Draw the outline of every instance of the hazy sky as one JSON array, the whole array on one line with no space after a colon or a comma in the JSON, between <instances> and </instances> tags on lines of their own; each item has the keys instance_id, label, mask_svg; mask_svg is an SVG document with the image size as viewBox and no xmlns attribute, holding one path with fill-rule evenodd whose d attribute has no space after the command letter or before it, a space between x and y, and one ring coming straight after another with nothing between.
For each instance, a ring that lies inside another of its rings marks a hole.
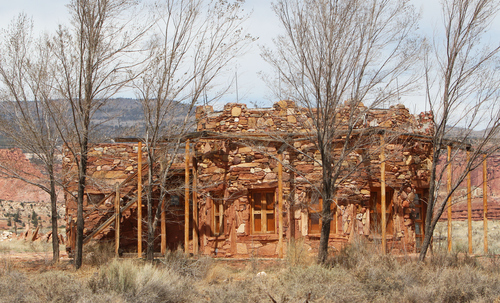
<instances>
[{"instance_id":1,"label":"hazy sky","mask_svg":"<svg viewBox=\"0 0 500 303\"><path fill-rule=\"evenodd\" d=\"M260 57L259 45L271 45L272 39L279 31L279 24L271 8L271 0L247 0L244 9L248 12L253 11L252 15L247 24L249 32L254 36L259 38L248 53L238 59L234 66L234 70L233 77L237 69L238 75L238 94L240 102L249 103L256 102L262 106L269 106L276 101L260 76L259 72L269 72L269 67ZM5 28L13 18L21 12L33 17L36 30L49 31L56 29L58 24L68 23L68 14L66 6L69 0L0 0L2 4L0 12L0 27ZM440 11L439 0L412 0L417 10L422 12L422 19L420 23L420 29L423 33L432 34L432 29L440 24ZM500 21L492 29L492 37L498 44ZM407 98L414 104L409 104L410 108L415 108L415 104L421 97L414 95ZM236 93L224 97L224 102L236 102Z\"/></svg>"}]
</instances>

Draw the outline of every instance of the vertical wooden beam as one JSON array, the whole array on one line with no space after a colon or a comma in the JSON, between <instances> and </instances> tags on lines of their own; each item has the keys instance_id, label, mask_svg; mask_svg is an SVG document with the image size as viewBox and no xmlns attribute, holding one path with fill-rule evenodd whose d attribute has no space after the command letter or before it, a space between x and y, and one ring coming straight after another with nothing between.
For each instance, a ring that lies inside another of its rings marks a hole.
<instances>
[{"instance_id":1,"label":"vertical wooden beam","mask_svg":"<svg viewBox=\"0 0 500 303\"><path fill-rule=\"evenodd\" d=\"M385 172L386 168L385 163L385 143L384 136L383 133L380 137L380 146L381 152L380 150L381 170L381 207L382 241L382 253L386 255L386 197L386 185Z\"/></svg>"},{"instance_id":2,"label":"vertical wooden beam","mask_svg":"<svg viewBox=\"0 0 500 303\"><path fill-rule=\"evenodd\" d=\"M447 211L448 219L447 225L448 229L448 235L447 239L448 243L448 252L451 252L452 246L452 208L451 191L452 183L451 185L452 179L451 158L451 147L449 144L447 147L447 162L448 160L447 169L447 190L449 195L448 200L448 213Z\"/></svg>"},{"instance_id":3,"label":"vertical wooden beam","mask_svg":"<svg viewBox=\"0 0 500 303\"><path fill-rule=\"evenodd\" d=\"M115 186L115 254L117 258L119 254L119 250L120 230L120 220L121 216L120 209L120 200L119 183L117 182Z\"/></svg>"},{"instance_id":4,"label":"vertical wooden beam","mask_svg":"<svg viewBox=\"0 0 500 303\"><path fill-rule=\"evenodd\" d=\"M471 178L470 169L467 174L467 201L468 221L468 246L469 254L473 254L472 241L472 216L471 195ZM467 162L469 165L470 159L470 151L471 150L467 149Z\"/></svg>"},{"instance_id":5,"label":"vertical wooden beam","mask_svg":"<svg viewBox=\"0 0 500 303\"><path fill-rule=\"evenodd\" d=\"M278 249L278 254L279 258L283 258L283 179L282 154L278 152L278 208L279 212L278 223L279 236Z\"/></svg>"},{"instance_id":6,"label":"vertical wooden beam","mask_svg":"<svg viewBox=\"0 0 500 303\"><path fill-rule=\"evenodd\" d=\"M137 246L138 258L142 258L142 143L140 140L138 143L138 153L137 157L138 165L138 172L137 176L138 180L137 207Z\"/></svg>"},{"instance_id":7,"label":"vertical wooden beam","mask_svg":"<svg viewBox=\"0 0 500 303\"><path fill-rule=\"evenodd\" d=\"M166 252L166 215L165 213L166 205L165 197L164 200L162 204L161 221L161 254L165 254Z\"/></svg>"},{"instance_id":8,"label":"vertical wooden beam","mask_svg":"<svg viewBox=\"0 0 500 303\"><path fill-rule=\"evenodd\" d=\"M487 161L486 154L484 154L483 157L483 220L484 242L484 254L488 254L488 229L487 208Z\"/></svg>"},{"instance_id":9,"label":"vertical wooden beam","mask_svg":"<svg viewBox=\"0 0 500 303\"><path fill-rule=\"evenodd\" d=\"M74 227L73 220L72 217L69 222L69 235L67 236L69 244L68 244L71 249L72 252L76 251L75 250L74 232ZM14 220L14 224L15 228L17 229L15 223L16 223ZM17 231L16 229L15 232L15 233L17 237Z\"/></svg>"},{"instance_id":10,"label":"vertical wooden beam","mask_svg":"<svg viewBox=\"0 0 500 303\"><path fill-rule=\"evenodd\" d=\"M193 161L192 169L193 173L193 192L192 190L193 198L193 250L193 254L198 254L199 250L198 242L199 238L198 219L198 213L197 192L197 171L195 167L194 159Z\"/></svg>"},{"instance_id":11,"label":"vertical wooden beam","mask_svg":"<svg viewBox=\"0 0 500 303\"><path fill-rule=\"evenodd\" d=\"M185 253L189 253L189 160L190 162L189 155L189 145L190 143L188 138L185 143L185 213L184 217L185 221L184 232L184 249Z\"/></svg>"}]
</instances>

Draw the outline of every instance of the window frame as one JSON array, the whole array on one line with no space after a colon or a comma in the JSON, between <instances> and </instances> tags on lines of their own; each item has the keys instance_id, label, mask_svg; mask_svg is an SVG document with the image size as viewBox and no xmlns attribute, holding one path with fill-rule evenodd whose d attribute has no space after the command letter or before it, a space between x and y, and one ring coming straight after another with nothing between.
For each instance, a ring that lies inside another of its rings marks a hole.
<instances>
[{"instance_id":1,"label":"window frame","mask_svg":"<svg viewBox=\"0 0 500 303\"><path fill-rule=\"evenodd\" d=\"M211 230L212 236L220 236L224 234L224 198L222 193L210 193L210 198L212 202L211 221ZM217 216L219 220L217 227Z\"/></svg>"},{"instance_id":2,"label":"window frame","mask_svg":"<svg viewBox=\"0 0 500 303\"><path fill-rule=\"evenodd\" d=\"M308 227L307 231L308 235L316 236L321 234L322 218L321 214L323 207L323 201L322 197L317 197L318 203L312 203L313 199L317 199L310 196L307 220L308 218ZM333 200L330 207L332 218L330 225L330 234L337 234L338 230L337 223L337 207L333 207L336 205L335 200ZM313 231L312 226L312 215L317 215L315 214L319 214L318 228ZM318 205L317 209L312 207L312 205Z\"/></svg>"},{"instance_id":3,"label":"window frame","mask_svg":"<svg viewBox=\"0 0 500 303\"><path fill-rule=\"evenodd\" d=\"M276 191L269 189L264 189L262 190L252 190L249 194L249 198L251 202L251 234L277 234L276 221ZM261 222L260 230L256 230L255 219L256 215L260 215L260 224ZM255 197L256 194L260 194L260 209L256 210L256 204ZM269 229L268 222L268 215L272 215L274 224L272 227L272 230ZM270 210L267 197L272 194L272 207ZM261 197L264 196L264 199Z\"/></svg>"},{"instance_id":4,"label":"window frame","mask_svg":"<svg viewBox=\"0 0 500 303\"><path fill-rule=\"evenodd\" d=\"M416 210L418 209L418 213L417 210L412 217L414 226L415 240L415 251L420 253L421 248L425 235L425 226L426 204L424 197L426 196L423 190L415 190L415 196L412 202L413 204L413 208ZM420 233L417 233L417 226L421 227L420 228ZM420 216L416 217L417 212Z\"/></svg>"},{"instance_id":5,"label":"window frame","mask_svg":"<svg viewBox=\"0 0 500 303\"><path fill-rule=\"evenodd\" d=\"M370 212L370 234L378 236L381 236L382 232L382 228L381 219L382 215L381 210L381 187L370 188L370 195L369 204L366 209ZM395 191L393 188L386 186L386 236L394 233L395 226L394 225L394 214L392 206L394 202L393 200Z\"/></svg>"}]
</instances>

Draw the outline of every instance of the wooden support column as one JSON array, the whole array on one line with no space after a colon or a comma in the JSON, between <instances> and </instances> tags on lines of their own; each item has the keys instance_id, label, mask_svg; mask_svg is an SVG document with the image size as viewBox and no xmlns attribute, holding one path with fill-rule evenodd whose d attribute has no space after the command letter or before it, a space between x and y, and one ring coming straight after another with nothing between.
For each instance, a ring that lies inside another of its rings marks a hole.
<instances>
[{"instance_id":1,"label":"wooden support column","mask_svg":"<svg viewBox=\"0 0 500 303\"><path fill-rule=\"evenodd\" d=\"M119 183L117 182L115 186L115 254L118 258L119 254L119 250L120 230L120 220L121 216L120 209L120 200Z\"/></svg>"},{"instance_id":2,"label":"wooden support column","mask_svg":"<svg viewBox=\"0 0 500 303\"><path fill-rule=\"evenodd\" d=\"M283 179L282 154L278 152L278 205L279 215L278 228L279 232L278 253L279 258L283 258Z\"/></svg>"},{"instance_id":3,"label":"wooden support column","mask_svg":"<svg viewBox=\"0 0 500 303\"><path fill-rule=\"evenodd\" d=\"M70 232L68 236L69 245L73 253L75 250L76 243L75 238L75 227L74 223L73 218L71 218L69 224L69 230ZM16 223L14 220L15 233L17 236L17 230Z\"/></svg>"},{"instance_id":4,"label":"wooden support column","mask_svg":"<svg viewBox=\"0 0 500 303\"><path fill-rule=\"evenodd\" d=\"M185 143L185 202L185 213L184 218L185 222L184 227L184 250L186 254L189 253L189 138Z\"/></svg>"},{"instance_id":5,"label":"wooden support column","mask_svg":"<svg viewBox=\"0 0 500 303\"><path fill-rule=\"evenodd\" d=\"M380 137L380 146L381 150L380 154L381 166L381 207L382 241L382 253L386 255L386 247L387 249L386 240L386 226L387 222L386 217L386 194L385 165L385 142L383 133Z\"/></svg>"},{"instance_id":6,"label":"wooden support column","mask_svg":"<svg viewBox=\"0 0 500 303\"><path fill-rule=\"evenodd\" d=\"M447 248L450 253L452 249L452 204L451 195L452 179L451 158L451 147L449 144L447 147L447 162L448 160L447 169L447 190L449 195L448 200L448 213L447 211L448 219L447 225L448 229L448 238L447 236L448 246Z\"/></svg>"},{"instance_id":7,"label":"wooden support column","mask_svg":"<svg viewBox=\"0 0 500 303\"><path fill-rule=\"evenodd\" d=\"M137 158L138 164L138 171L137 176L138 180L137 206L137 246L138 258L142 258L142 143L140 140L138 143L138 154Z\"/></svg>"},{"instance_id":8,"label":"wooden support column","mask_svg":"<svg viewBox=\"0 0 500 303\"><path fill-rule=\"evenodd\" d=\"M165 213L166 205L165 197L162 204L161 221L161 254L165 254L166 252L166 228L166 215Z\"/></svg>"},{"instance_id":9,"label":"wooden support column","mask_svg":"<svg viewBox=\"0 0 500 303\"><path fill-rule=\"evenodd\" d=\"M472 216L471 195L471 178L470 171L469 169L467 176L467 201L468 221L468 248L469 254L473 254L472 241ZM467 162L469 165L470 159L470 151L471 150L467 149Z\"/></svg>"},{"instance_id":10,"label":"wooden support column","mask_svg":"<svg viewBox=\"0 0 500 303\"><path fill-rule=\"evenodd\" d=\"M486 155L487 154L483 155L483 220L484 242L484 254L488 254L488 229L487 208L487 159Z\"/></svg>"},{"instance_id":11,"label":"wooden support column","mask_svg":"<svg viewBox=\"0 0 500 303\"><path fill-rule=\"evenodd\" d=\"M197 171L195 167L195 161L193 160L192 170L193 172L193 226L193 254L198 254L199 250L198 242L199 238L199 230L198 221L199 223L198 214L197 192Z\"/></svg>"}]
</instances>

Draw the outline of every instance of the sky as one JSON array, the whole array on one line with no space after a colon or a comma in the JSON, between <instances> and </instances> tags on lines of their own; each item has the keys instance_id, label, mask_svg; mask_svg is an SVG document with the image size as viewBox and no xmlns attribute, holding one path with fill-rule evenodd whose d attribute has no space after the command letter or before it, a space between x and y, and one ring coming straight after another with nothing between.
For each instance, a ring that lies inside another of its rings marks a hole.
<instances>
[{"instance_id":1,"label":"sky","mask_svg":"<svg viewBox=\"0 0 500 303\"><path fill-rule=\"evenodd\" d=\"M280 25L271 8L271 0L248 0L244 5L245 12L252 13L246 24L251 35L258 38L247 53L237 59L233 66L234 72L228 75L227 83L231 82L230 78L237 74L237 94L235 84L230 93L224 97L221 103L236 102L259 105L261 107L270 107L276 100L259 74L272 74L268 65L260 56L260 46L272 46L272 41L280 32ZM6 28L12 19L22 12L33 18L36 30L49 32L55 30L59 24L68 24L69 17L66 6L70 0L0 0L1 5L0 16L0 28ZM441 11L438 0L412 0L413 5L421 12L420 33L431 35L434 28L440 25L440 15ZM423 111L421 104L424 97L419 93L404 97L411 111ZM500 34L500 20L493 25L492 36L498 44ZM134 97L125 95L124 97Z\"/></svg>"}]
</instances>

